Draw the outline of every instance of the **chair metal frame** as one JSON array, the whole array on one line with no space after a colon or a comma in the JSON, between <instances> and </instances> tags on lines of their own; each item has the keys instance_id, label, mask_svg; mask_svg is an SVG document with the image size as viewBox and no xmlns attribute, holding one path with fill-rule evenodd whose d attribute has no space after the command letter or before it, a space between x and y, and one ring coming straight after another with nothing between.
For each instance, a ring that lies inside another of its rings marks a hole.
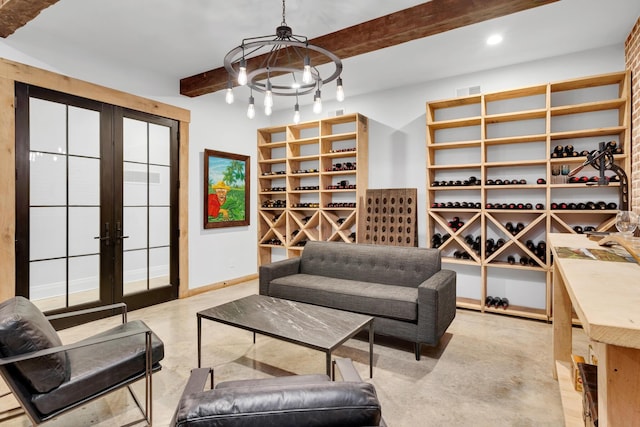
<instances>
[{"instance_id":1,"label":"chair metal frame","mask_svg":"<svg viewBox=\"0 0 640 427\"><path fill-rule=\"evenodd\" d=\"M147 426L152 426L152 374L160 370L162 366L158 365L154 368L152 364L152 331L147 327L142 330L119 333L94 339L90 338L78 343L59 346L43 350L0 359L0 373L8 386L11 392L0 396L0 398L12 394L21 406L0 411L0 422L15 418L24 414L28 417L34 426L40 424L60 415L126 386L143 417L127 425L133 425L145 421ZM24 385L14 379L12 375L8 370L8 365L21 361L84 347L137 335L145 333L145 368L143 372L128 378L108 388L57 411L43 416L28 399L24 399L26 389ZM127 307L125 303L117 303L109 305L46 316L47 320L53 320L110 310L121 310L122 324L127 323ZM145 400L144 409L130 385L143 378L145 379ZM22 411L17 412L21 407Z\"/></svg>"}]
</instances>

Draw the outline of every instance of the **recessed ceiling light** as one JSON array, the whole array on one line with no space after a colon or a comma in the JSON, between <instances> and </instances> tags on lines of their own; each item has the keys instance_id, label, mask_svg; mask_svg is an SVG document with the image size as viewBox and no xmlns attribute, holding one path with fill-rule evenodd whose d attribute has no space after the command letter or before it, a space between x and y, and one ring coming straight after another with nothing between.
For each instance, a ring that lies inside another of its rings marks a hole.
<instances>
[{"instance_id":1,"label":"recessed ceiling light","mask_svg":"<svg viewBox=\"0 0 640 427\"><path fill-rule=\"evenodd\" d=\"M498 44L502 42L503 38L500 34L494 34L494 35L489 36L486 42L489 45L494 45Z\"/></svg>"}]
</instances>

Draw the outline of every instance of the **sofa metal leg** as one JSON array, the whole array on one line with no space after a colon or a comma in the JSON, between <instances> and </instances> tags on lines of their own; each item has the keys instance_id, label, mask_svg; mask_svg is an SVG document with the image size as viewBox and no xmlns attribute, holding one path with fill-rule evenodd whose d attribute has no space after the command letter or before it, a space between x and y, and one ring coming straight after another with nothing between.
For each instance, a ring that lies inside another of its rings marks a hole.
<instances>
[{"instance_id":1,"label":"sofa metal leg","mask_svg":"<svg viewBox=\"0 0 640 427\"><path fill-rule=\"evenodd\" d=\"M414 348L416 360L420 360L421 348L421 344L417 342L415 343L414 344Z\"/></svg>"}]
</instances>

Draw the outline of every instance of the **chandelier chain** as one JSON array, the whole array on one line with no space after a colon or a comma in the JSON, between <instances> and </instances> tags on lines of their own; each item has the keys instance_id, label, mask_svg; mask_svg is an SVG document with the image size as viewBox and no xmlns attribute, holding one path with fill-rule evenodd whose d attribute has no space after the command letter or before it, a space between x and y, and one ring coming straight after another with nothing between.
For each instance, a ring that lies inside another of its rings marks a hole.
<instances>
[{"instance_id":1,"label":"chandelier chain","mask_svg":"<svg viewBox=\"0 0 640 427\"><path fill-rule=\"evenodd\" d=\"M286 26L285 11L285 0L283 0L282 3L282 21L281 25Z\"/></svg>"}]
</instances>

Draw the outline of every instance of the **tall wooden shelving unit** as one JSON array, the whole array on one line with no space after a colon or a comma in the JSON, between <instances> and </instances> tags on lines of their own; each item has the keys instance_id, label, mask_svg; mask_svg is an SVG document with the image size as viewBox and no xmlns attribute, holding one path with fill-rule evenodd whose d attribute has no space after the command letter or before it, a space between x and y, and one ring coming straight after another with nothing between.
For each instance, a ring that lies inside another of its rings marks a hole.
<instances>
[{"instance_id":1,"label":"tall wooden shelving unit","mask_svg":"<svg viewBox=\"0 0 640 427\"><path fill-rule=\"evenodd\" d=\"M553 174L562 164L573 170L585 161L585 156L552 158L551 154L556 146L573 145L576 152L598 150L599 142L615 141L623 153L614 155L614 160L630 177L631 165L630 122L630 73L620 72L487 94L464 97L427 103L427 243L435 233L452 235L441 247L444 261L450 268L463 270L467 276L478 278L458 287L458 306L483 311L492 311L535 319L550 320L552 316L551 297L551 255L548 248L540 257L525 244L530 240L535 244L545 240L548 232L576 233L575 226L591 226L601 231L615 229L614 220L618 209L552 209L552 204L598 202L619 204L620 184L612 182L605 186L595 186L582 183L557 183ZM488 295L510 298L509 309L484 307ZM504 239L504 245L491 254L486 251L487 239ZM505 228L507 222L524 224L524 228L514 236ZM502 204L510 204L531 203L531 209L503 209ZM447 223L456 216L465 224L454 232ZM466 236L480 239L480 253L475 253ZM588 166L577 175L595 177L599 172ZM520 257L533 258L533 265L519 265ZM463 185L472 176L478 179L477 185ZM456 251L469 253L468 259L455 257ZM507 185L489 185L488 181L509 181ZM516 264L507 263L508 256L514 256ZM523 276L529 281L525 286L519 281ZM536 183L540 177L545 183Z\"/></svg>"},{"instance_id":2,"label":"tall wooden shelving unit","mask_svg":"<svg viewBox=\"0 0 640 427\"><path fill-rule=\"evenodd\" d=\"M271 262L273 253L278 250L283 257L299 256L304 247L304 242L312 240L354 242L356 237L359 200L364 196L368 183L368 119L360 114L350 114L297 124L258 129L258 261L260 265Z\"/></svg>"}]
</instances>

